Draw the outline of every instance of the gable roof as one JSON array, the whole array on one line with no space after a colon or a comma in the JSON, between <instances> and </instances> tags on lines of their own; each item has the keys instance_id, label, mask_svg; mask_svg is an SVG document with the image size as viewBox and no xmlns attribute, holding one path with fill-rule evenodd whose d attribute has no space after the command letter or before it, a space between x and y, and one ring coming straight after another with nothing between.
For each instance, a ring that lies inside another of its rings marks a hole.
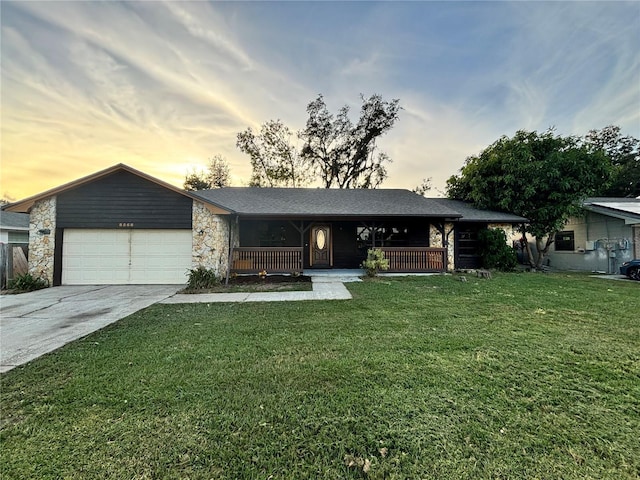
<instances>
[{"instance_id":1,"label":"gable roof","mask_svg":"<svg viewBox=\"0 0 640 480\"><path fill-rule=\"evenodd\" d=\"M479 209L475 207L470 203L464 201L441 198L433 199L459 212L463 216L458 220L461 222L484 222L507 223L524 223L528 222L528 219L514 214L496 211Z\"/></svg>"},{"instance_id":2,"label":"gable roof","mask_svg":"<svg viewBox=\"0 0 640 480\"><path fill-rule=\"evenodd\" d=\"M460 201L438 198L426 198L408 190L400 189L350 189L230 187L200 191L186 191L123 164L118 164L106 169L27 198L2 207L3 212L28 212L36 202L101 179L118 172L124 171L161 186L176 193L204 203L209 210L218 214L235 214L247 216L294 217L329 217L340 218L357 217L378 218L399 216L406 217L435 217L461 221L518 223L527 222L525 218L507 213L477 209L470 204Z\"/></svg>"},{"instance_id":3,"label":"gable roof","mask_svg":"<svg viewBox=\"0 0 640 480\"><path fill-rule=\"evenodd\" d=\"M0 211L0 229L5 230L11 230L28 231L29 229L30 216L28 214L11 212L5 211Z\"/></svg>"},{"instance_id":4,"label":"gable roof","mask_svg":"<svg viewBox=\"0 0 640 480\"><path fill-rule=\"evenodd\" d=\"M239 215L256 216L289 216L376 217L402 216L407 217L436 217L459 218L461 214L449 206L434 199L427 199L408 190L396 189L355 189L289 188L227 187L225 188L193 192L196 196Z\"/></svg>"},{"instance_id":5,"label":"gable roof","mask_svg":"<svg viewBox=\"0 0 640 480\"><path fill-rule=\"evenodd\" d=\"M636 224L640 223L640 198L593 197L587 199L583 202L583 206L586 210L616 218L624 220L626 224Z\"/></svg>"},{"instance_id":6,"label":"gable roof","mask_svg":"<svg viewBox=\"0 0 640 480\"><path fill-rule=\"evenodd\" d=\"M179 188L126 165L121 163L73 181L16 202L3 206L1 210L28 213L36 202L58 194L98 180L118 172L124 171L137 176L143 179L154 183L174 192L192 199L197 199L192 193ZM226 211L217 213L230 213Z\"/></svg>"}]
</instances>

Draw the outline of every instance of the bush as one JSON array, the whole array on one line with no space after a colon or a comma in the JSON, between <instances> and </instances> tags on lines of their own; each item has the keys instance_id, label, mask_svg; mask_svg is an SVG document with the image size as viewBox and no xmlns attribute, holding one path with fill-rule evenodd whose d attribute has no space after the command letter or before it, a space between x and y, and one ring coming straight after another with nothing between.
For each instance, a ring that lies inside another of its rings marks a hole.
<instances>
[{"instance_id":1,"label":"bush","mask_svg":"<svg viewBox=\"0 0 640 480\"><path fill-rule=\"evenodd\" d=\"M213 270L200 266L196 268L188 271L188 278L187 289L194 290L212 288L221 283L221 279L216 274Z\"/></svg>"},{"instance_id":2,"label":"bush","mask_svg":"<svg viewBox=\"0 0 640 480\"><path fill-rule=\"evenodd\" d=\"M501 229L487 229L479 231L479 255L480 253L483 268L500 270L501 271L514 271L517 265L517 255L513 248L507 244L506 233Z\"/></svg>"},{"instance_id":3,"label":"bush","mask_svg":"<svg viewBox=\"0 0 640 480\"><path fill-rule=\"evenodd\" d=\"M361 264L361 268L365 269L367 276L371 277L375 277L380 270L389 270L389 260L384 258L384 252L379 249L369 249L367 253L367 259Z\"/></svg>"},{"instance_id":4,"label":"bush","mask_svg":"<svg viewBox=\"0 0 640 480\"><path fill-rule=\"evenodd\" d=\"M21 291L25 292L29 292L45 288L47 288L49 285L47 281L43 279L38 277L34 277L29 273L21 275L18 275L13 279L9 281L7 285L9 289Z\"/></svg>"}]
</instances>

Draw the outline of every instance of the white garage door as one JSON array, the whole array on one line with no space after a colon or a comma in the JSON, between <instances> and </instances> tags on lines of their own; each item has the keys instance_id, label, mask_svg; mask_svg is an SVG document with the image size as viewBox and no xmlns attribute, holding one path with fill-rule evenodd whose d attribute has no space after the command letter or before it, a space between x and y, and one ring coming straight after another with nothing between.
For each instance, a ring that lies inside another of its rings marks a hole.
<instances>
[{"instance_id":1,"label":"white garage door","mask_svg":"<svg viewBox=\"0 0 640 480\"><path fill-rule=\"evenodd\" d=\"M70 229L65 229L63 239L62 270L62 284L71 285L94 284L181 284L187 281L186 271L192 267L192 235L190 230L132 230Z\"/></svg>"}]
</instances>

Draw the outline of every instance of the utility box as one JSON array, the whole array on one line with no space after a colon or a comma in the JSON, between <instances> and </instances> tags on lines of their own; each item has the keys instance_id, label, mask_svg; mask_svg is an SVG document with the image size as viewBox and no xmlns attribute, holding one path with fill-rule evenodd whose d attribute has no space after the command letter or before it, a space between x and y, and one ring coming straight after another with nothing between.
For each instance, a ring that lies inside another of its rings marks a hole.
<instances>
[{"instance_id":1,"label":"utility box","mask_svg":"<svg viewBox=\"0 0 640 480\"><path fill-rule=\"evenodd\" d=\"M595 241L587 241L589 240L585 241L585 250L587 251L591 251L595 250Z\"/></svg>"}]
</instances>

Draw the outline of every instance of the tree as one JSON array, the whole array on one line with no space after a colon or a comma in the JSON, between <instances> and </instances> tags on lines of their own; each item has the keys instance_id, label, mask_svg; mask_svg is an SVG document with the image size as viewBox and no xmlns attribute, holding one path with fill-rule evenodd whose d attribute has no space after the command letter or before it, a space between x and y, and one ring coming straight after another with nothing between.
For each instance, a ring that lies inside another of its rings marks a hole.
<instances>
[{"instance_id":1,"label":"tree","mask_svg":"<svg viewBox=\"0 0 640 480\"><path fill-rule=\"evenodd\" d=\"M601 149L609 158L614 168L611 183L604 186L596 193L601 196L622 197L635 197L640 196L640 140L630 136L622 136L620 127L611 125L599 130L590 130L584 138L583 141L591 153Z\"/></svg>"},{"instance_id":2,"label":"tree","mask_svg":"<svg viewBox=\"0 0 640 480\"><path fill-rule=\"evenodd\" d=\"M236 144L239 149L250 157L252 169L252 175L250 181L250 186L259 187L300 187L308 184L314 173L301 157L292 141L294 133L279 120L271 120L263 124L259 133L255 134L251 128L238 134Z\"/></svg>"},{"instance_id":3,"label":"tree","mask_svg":"<svg viewBox=\"0 0 640 480\"><path fill-rule=\"evenodd\" d=\"M534 268L540 268L544 258L554 240L555 233L562 229L569 217L580 212L580 201L597 191L600 186L610 180L611 166L608 158L601 150L591 151L576 138L557 136L550 130L544 133L518 131L512 139L504 136L488 147L477 156L468 157L459 175L450 177L447 183L447 195L451 198L468 201L481 208L511 212L529 219L529 223L522 227L523 239L526 232L535 237L537 257L533 260L529 243L525 244Z\"/></svg>"},{"instance_id":4,"label":"tree","mask_svg":"<svg viewBox=\"0 0 640 480\"><path fill-rule=\"evenodd\" d=\"M358 122L355 126L348 117L350 107L346 106L341 108L335 118L328 110L322 94L308 104L307 111L309 115L305 128L300 135L305 142L300 156L318 170L324 187L355 188L375 188L381 184L387 176L385 165L391 159L384 153L376 151L376 139L391 129L398 118L399 100L395 99L389 102L383 101L381 95L373 95L367 99L362 96L362 105Z\"/></svg>"},{"instance_id":5,"label":"tree","mask_svg":"<svg viewBox=\"0 0 640 480\"><path fill-rule=\"evenodd\" d=\"M221 188L230 185L230 168L225 158L220 155L216 155L210 159L206 171L198 171L194 170L186 175L183 188L190 191L201 190L205 190L213 188Z\"/></svg>"},{"instance_id":6,"label":"tree","mask_svg":"<svg viewBox=\"0 0 640 480\"><path fill-rule=\"evenodd\" d=\"M207 190L211 188L211 184L205 171L201 171L193 170L186 175L184 183L183 188L188 191Z\"/></svg>"},{"instance_id":7,"label":"tree","mask_svg":"<svg viewBox=\"0 0 640 480\"><path fill-rule=\"evenodd\" d=\"M423 178L421 183L415 187L412 191L417 194L423 196L425 196L428 191L430 191L431 187L431 178Z\"/></svg>"}]
</instances>

